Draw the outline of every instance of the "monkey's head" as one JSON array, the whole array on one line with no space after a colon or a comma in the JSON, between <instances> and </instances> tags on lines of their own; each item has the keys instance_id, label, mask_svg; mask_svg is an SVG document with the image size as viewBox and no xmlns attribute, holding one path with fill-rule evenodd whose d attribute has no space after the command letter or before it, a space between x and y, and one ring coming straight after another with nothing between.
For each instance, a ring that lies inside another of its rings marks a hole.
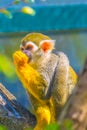
<instances>
[{"instance_id":1,"label":"monkey's head","mask_svg":"<svg viewBox=\"0 0 87 130\"><path fill-rule=\"evenodd\" d=\"M49 53L54 49L55 41L56 40L53 40L49 37L40 33L31 33L27 35L26 35L21 42L20 48L31 60L32 58L32 57L34 54L39 55L41 55L45 53Z\"/></svg>"}]
</instances>

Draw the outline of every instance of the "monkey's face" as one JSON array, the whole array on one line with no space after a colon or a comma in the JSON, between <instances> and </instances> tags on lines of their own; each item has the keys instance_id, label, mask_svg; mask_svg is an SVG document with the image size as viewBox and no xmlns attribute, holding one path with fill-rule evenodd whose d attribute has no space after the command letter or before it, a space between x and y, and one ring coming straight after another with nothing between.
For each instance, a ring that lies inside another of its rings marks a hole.
<instances>
[{"instance_id":1,"label":"monkey's face","mask_svg":"<svg viewBox=\"0 0 87 130\"><path fill-rule=\"evenodd\" d=\"M29 58L30 59L32 59L33 54L38 50L38 46L33 43L34 42L29 41L25 43L22 43L20 46L21 51L25 53Z\"/></svg>"},{"instance_id":2,"label":"monkey's face","mask_svg":"<svg viewBox=\"0 0 87 130\"><path fill-rule=\"evenodd\" d=\"M30 60L34 57L32 56L37 56L37 57L42 55L45 54L49 53L53 50L54 46L55 40L42 40L39 44L39 46L38 46L34 43L32 41L28 41L24 43L21 43L20 47L21 51L25 53L29 58Z\"/></svg>"}]
</instances>

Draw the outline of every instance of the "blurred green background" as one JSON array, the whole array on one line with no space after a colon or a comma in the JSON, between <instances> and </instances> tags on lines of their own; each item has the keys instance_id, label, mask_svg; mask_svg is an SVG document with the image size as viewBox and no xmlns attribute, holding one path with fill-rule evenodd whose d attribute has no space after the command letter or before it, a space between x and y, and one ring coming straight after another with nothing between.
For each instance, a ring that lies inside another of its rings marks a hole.
<instances>
[{"instance_id":1,"label":"blurred green background","mask_svg":"<svg viewBox=\"0 0 87 130\"><path fill-rule=\"evenodd\" d=\"M27 34L31 32L40 32L49 36L53 39L56 40L56 51L62 51L66 53L70 61L71 66L74 68L77 73L80 73L86 57L87 55L87 26L87 14L86 12L87 8L86 1L84 0L82 4L82 1L77 2L73 0L70 2L63 0L65 1L59 1L55 0L55 1L44 0L40 1L40 0L33 1L31 0L31 4L30 1L23 1L19 0L19 3L15 4L13 4L11 0L0 0L0 82L4 85L5 85L7 89L15 95L20 103L26 107L28 108L29 104L27 96L25 91L22 85L16 75L15 70L13 63L13 57L12 59L13 52L15 52L18 48L19 50L19 45L22 38ZM25 10L23 13L20 9L27 5L27 9L31 7L31 9L34 9L35 13L29 10L28 14L27 15ZM17 3L18 0L16 0Z\"/></svg>"}]
</instances>

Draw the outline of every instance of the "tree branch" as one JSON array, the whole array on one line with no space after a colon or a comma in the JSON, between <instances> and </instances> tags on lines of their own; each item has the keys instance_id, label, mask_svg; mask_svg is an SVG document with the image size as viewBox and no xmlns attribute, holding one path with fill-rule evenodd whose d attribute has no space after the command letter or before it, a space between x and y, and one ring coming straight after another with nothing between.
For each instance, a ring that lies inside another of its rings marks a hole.
<instances>
[{"instance_id":1,"label":"tree branch","mask_svg":"<svg viewBox=\"0 0 87 130\"><path fill-rule=\"evenodd\" d=\"M83 69L80 75L79 74L79 78L78 81L77 86L74 93L73 93L69 99L69 100L65 106L63 114L61 114L60 119L63 120L65 118L67 118L73 121L73 126L74 130L86 130L87 128L87 58L86 61L84 65Z\"/></svg>"},{"instance_id":2,"label":"tree branch","mask_svg":"<svg viewBox=\"0 0 87 130\"><path fill-rule=\"evenodd\" d=\"M36 123L36 119L34 115L30 113L30 112L19 103L17 102L16 97L11 94L1 83L0 85L0 124L2 124L6 126L9 130L18 130L16 129L21 130L23 130L23 128L28 127L34 127Z\"/></svg>"}]
</instances>

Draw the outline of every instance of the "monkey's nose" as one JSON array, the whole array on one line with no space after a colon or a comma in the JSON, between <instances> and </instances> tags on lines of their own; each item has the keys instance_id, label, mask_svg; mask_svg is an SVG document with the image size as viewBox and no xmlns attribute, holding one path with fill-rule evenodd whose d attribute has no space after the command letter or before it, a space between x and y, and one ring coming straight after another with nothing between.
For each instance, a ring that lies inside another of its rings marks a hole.
<instances>
[{"instance_id":1,"label":"monkey's nose","mask_svg":"<svg viewBox=\"0 0 87 130\"><path fill-rule=\"evenodd\" d=\"M32 58L32 55L30 51L25 49L24 48L23 53L25 53L29 58L29 62Z\"/></svg>"}]
</instances>

